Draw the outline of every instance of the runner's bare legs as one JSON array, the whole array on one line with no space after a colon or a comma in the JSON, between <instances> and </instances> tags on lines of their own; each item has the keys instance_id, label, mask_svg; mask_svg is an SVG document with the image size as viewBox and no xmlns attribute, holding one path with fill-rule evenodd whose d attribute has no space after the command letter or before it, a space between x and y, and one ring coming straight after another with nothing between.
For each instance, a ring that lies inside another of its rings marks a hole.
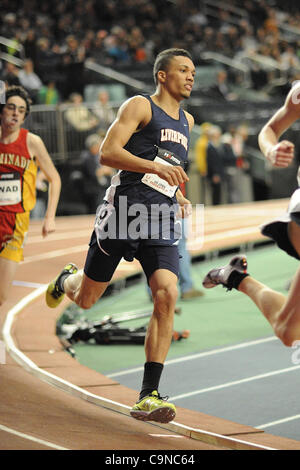
<instances>
[{"instance_id":1,"label":"runner's bare legs","mask_svg":"<svg viewBox=\"0 0 300 470\"><path fill-rule=\"evenodd\" d=\"M248 276L238 285L238 290L250 297L271 325L275 333L286 346L292 346L293 342L300 339L300 267L294 278L287 296L273 290L250 276ZM291 242L298 253L300 253L300 227L294 222L289 222L289 237Z\"/></svg>"},{"instance_id":2,"label":"runner's bare legs","mask_svg":"<svg viewBox=\"0 0 300 470\"><path fill-rule=\"evenodd\" d=\"M76 303L80 307L84 309L88 309L92 307L98 299L102 296L110 282L97 282L93 280L88 277L81 271L77 273L68 276L64 282L64 290L69 299Z\"/></svg>"},{"instance_id":3,"label":"runner's bare legs","mask_svg":"<svg viewBox=\"0 0 300 470\"><path fill-rule=\"evenodd\" d=\"M148 326L145 342L146 361L151 362L164 363L169 350L172 338L174 316L174 312L178 293L177 286L177 276L173 273L165 269L159 269L153 273L149 282L152 293L154 305L153 313Z\"/></svg>"},{"instance_id":4,"label":"runner's bare legs","mask_svg":"<svg viewBox=\"0 0 300 470\"><path fill-rule=\"evenodd\" d=\"M150 281L150 286L154 300L153 313L148 325L145 341L146 362L151 362L164 363L169 350L172 339L174 316L174 312L178 293L177 286L177 276L173 273L165 269L159 269L152 274ZM110 282L96 282L89 278L81 271L75 274L69 275L65 280L63 284L64 290L69 299L76 303L80 307L86 309L90 308L103 294Z\"/></svg>"}]
</instances>

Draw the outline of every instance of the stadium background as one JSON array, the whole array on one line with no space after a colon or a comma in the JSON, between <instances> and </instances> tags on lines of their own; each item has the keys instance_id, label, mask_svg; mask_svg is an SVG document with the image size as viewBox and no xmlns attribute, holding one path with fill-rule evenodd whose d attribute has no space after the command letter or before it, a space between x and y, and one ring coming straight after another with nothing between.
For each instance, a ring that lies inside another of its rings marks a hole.
<instances>
[{"instance_id":1,"label":"stadium background","mask_svg":"<svg viewBox=\"0 0 300 470\"><path fill-rule=\"evenodd\" d=\"M186 109L194 115L196 124L191 141L188 195L194 203L212 204L211 191L204 171L199 170L194 148L198 137L202 135L204 121L220 126L222 134L237 135L242 124L245 131L242 153L242 164L239 169L239 181L243 182L238 202L273 198L288 197L295 185L295 175L299 157L299 123L295 124L288 134L296 146L296 160L294 166L284 170L270 169L258 149L257 134L269 117L282 103L293 81L300 77L300 46L299 9L294 2L285 2L261 0L228 3L215 0L180 0L147 2L143 0L54 1L41 5L34 0L20 2L3 0L0 24L0 78L7 83L22 83L32 96L33 102L32 113L25 125L42 137L61 174L63 181L63 191L58 211L59 215L83 214L88 211L82 192L81 154L86 150L86 138L91 134L103 135L111 121L111 116L105 119L101 113L103 106L116 110L123 100L137 93L153 91L152 67L155 54L166 47L185 47L191 52L197 69L196 82L190 100L185 103ZM74 105L74 93L82 96L80 106L91 111L89 116ZM108 94L108 102L104 105L98 101L98 93L102 90ZM221 202L229 202L224 187ZM73 112L75 120L67 118Z\"/></svg>"}]
</instances>

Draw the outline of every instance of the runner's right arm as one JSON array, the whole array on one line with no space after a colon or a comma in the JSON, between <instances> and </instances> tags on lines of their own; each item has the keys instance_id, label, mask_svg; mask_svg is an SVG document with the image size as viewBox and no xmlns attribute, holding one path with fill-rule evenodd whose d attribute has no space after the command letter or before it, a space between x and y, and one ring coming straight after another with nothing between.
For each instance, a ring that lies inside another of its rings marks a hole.
<instances>
[{"instance_id":1,"label":"runner's right arm","mask_svg":"<svg viewBox=\"0 0 300 470\"><path fill-rule=\"evenodd\" d=\"M171 186L180 184L188 181L188 177L184 171L180 166L168 166L141 158L136 156L124 149L124 147L132 135L147 124L151 118L151 108L147 99L141 96L136 96L126 101L120 108L116 119L110 127L102 144L100 150L100 160L101 164L110 166L114 168L141 173L151 173L156 174L168 182Z\"/></svg>"},{"instance_id":2,"label":"runner's right arm","mask_svg":"<svg viewBox=\"0 0 300 470\"><path fill-rule=\"evenodd\" d=\"M259 135L258 140L261 151L273 166L285 168L291 163L294 157L294 144L287 140L278 141L280 137L294 122L300 118L300 86L296 85L289 93L284 104L273 116L262 129Z\"/></svg>"}]
</instances>

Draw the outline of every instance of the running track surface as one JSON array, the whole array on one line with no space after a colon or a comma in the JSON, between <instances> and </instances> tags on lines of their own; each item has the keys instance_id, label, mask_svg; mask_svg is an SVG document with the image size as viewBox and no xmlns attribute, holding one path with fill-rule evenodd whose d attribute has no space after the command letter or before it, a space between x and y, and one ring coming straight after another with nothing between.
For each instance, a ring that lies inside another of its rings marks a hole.
<instances>
[{"instance_id":1,"label":"running track surface","mask_svg":"<svg viewBox=\"0 0 300 470\"><path fill-rule=\"evenodd\" d=\"M208 450L221 450L219 442L213 441L209 443L192 438L172 430L137 421L120 412L99 406L42 380L16 361L11 353L0 352L4 364L0 364L0 450L47 450L51 449L90 450ZM56 320L69 302L65 299L59 309L49 310L44 301L44 295L40 295L19 312L12 324L11 335L17 350L41 370L74 385L79 389L129 407L136 401L136 392L112 379L104 376L81 365L64 350L55 334ZM58 217L56 232L44 240L41 236L41 222L32 220L25 251L25 260L20 265L6 304L0 308L1 348L4 340L3 328L6 324L7 316L19 302L55 277L62 266L71 261L83 267L88 243L94 220L94 216ZM201 236L192 236L188 245L192 255L219 250L225 247L248 245L263 239L258 230L260 224L281 214L287 206L288 200L278 200L251 204L211 207L205 209L204 243ZM271 435L255 428L179 407L175 422L184 427L195 428L259 445L279 449L300 449L300 442ZM130 275L141 270L139 264L122 262L117 271L115 279Z\"/></svg>"}]
</instances>

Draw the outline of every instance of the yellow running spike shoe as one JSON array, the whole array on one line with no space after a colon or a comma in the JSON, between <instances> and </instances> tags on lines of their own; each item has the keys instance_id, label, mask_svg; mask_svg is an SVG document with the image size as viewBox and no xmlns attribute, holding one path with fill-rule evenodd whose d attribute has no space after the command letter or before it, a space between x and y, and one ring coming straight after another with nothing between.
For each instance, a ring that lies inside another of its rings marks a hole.
<instances>
[{"instance_id":1,"label":"yellow running spike shoe","mask_svg":"<svg viewBox=\"0 0 300 470\"><path fill-rule=\"evenodd\" d=\"M76 265L72 263L68 263L61 272L48 286L46 293L46 302L49 308L56 308L60 304L63 299L65 295L63 288L63 282L69 275L77 273L78 269Z\"/></svg>"},{"instance_id":2,"label":"yellow running spike shoe","mask_svg":"<svg viewBox=\"0 0 300 470\"><path fill-rule=\"evenodd\" d=\"M176 414L176 409L174 405L166 401L168 397L161 397L156 390L150 394L146 396L140 400L134 405L130 411L130 414L133 418L144 421L153 421L161 423L167 423L171 421L175 418Z\"/></svg>"}]
</instances>

